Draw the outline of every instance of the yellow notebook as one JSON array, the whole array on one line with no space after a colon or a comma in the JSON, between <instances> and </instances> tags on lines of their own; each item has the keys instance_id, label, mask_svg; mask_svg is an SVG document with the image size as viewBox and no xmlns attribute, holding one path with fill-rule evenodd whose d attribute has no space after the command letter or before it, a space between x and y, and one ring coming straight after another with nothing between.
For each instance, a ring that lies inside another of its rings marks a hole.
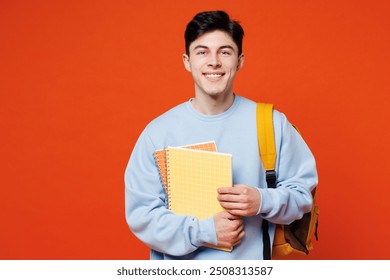
<instances>
[{"instance_id":1,"label":"yellow notebook","mask_svg":"<svg viewBox=\"0 0 390 280\"><path fill-rule=\"evenodd\" d=\"M155 160L159 171L161 182L167 194L168 194L167 172L166 161L166 150L164 149L159 149L161 150L156 150L154 153ZM194 149L207 151L211 151L216 152L217 150L215 141L208 141L210 142L205 142L193 144L185 146L181 146L184 148Z\"/></svg>"},{"instance_id":2,"label":"yellow notebook","mask_svg":"<svg viewBox=\"0 0 390 280\"><path fill-rule=\"evenodd\" d=\"M201 220L208 218L219 212L224 211L217 199L217 188L232 186L232 156L229 154L214 152L203 151L192 149L168 147L166 150L166 161L167 173L168 193L169 209L177 214L190 215L195 216ZM228 251L232 251L232 248L223 248L208 244L207 246Z\"/></svg>"}]
</instances>

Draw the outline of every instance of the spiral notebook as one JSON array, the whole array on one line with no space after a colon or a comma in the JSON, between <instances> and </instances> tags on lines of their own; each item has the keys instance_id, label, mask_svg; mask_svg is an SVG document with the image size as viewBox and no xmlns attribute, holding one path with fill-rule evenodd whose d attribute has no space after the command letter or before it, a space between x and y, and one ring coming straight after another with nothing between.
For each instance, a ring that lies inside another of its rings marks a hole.
<instances>
[{"instance_id":1,"label":"spiral notebook","mask_svg":"<svg viewBox=\"0 0 390 280\"><path fill-rule=\"evenodd\" d=\"M168 194L167 172L166 161L166 150L164 149L159 149L161 150L156 150L154 153L155 160L158 167L161 182L167 194ZM217 149L215 141L208 141L210 142L205 142L193 144L185 146L181 146L181 147L191 149L192 149L217 152Z\"/></svg>"},{"instance_id":2,"label":"spiral notebook","mask_svg":"<svg viewBox=\"0 0 390 280\"><path fill-rule=\"evenodd\" d=\"M201 220L208 218L219 212L224 211L217 199L218 194L217 189L220 187L232 186L232 156L229 154L191 149L186 148L168 147L166 150L166 159L168 199L169 209L178 214L195 216ZM231 252L232 248L224 248L215 246L207 243L206 246Z\"/></svg>"}]
</instances>

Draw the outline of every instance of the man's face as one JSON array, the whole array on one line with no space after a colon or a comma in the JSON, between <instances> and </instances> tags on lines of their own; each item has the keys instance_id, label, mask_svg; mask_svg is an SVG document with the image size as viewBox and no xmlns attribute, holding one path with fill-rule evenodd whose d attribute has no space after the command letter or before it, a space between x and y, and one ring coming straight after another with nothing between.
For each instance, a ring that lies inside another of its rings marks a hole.
<instances>
[{"instance_id":1,"label":"man's face","mask_svg":"<svg viewBox=\"0 0 390 280\"><path fill-rule=\"evenodd\" d=\"M233 81L238 70L242 67L244 59L243 55L238 56L238 47L228 33L218 30L203 34L189 45L189 55L185 54L183 55L183 59L185 67L192 74L195 85L195 96L205 94L216 99L219 96L233 93Z\"/></svg>"}]
</instances>

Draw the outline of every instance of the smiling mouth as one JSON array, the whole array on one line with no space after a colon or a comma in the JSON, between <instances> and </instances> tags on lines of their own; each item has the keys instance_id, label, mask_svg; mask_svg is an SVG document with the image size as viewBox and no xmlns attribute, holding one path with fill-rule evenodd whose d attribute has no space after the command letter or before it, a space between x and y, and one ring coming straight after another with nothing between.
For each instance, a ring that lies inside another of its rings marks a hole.
<instances>
[{"instance_id":1,"label":"smiling mouth","mask_svg":"<svg viewBox=\"0 0 390 280\"><path fill-rule=\"evenodd\" d=\"M203 75L207 77L208 78L213 79L217 79L225 75L224 73L204 73Z\"/></svg>"}]
</instances>

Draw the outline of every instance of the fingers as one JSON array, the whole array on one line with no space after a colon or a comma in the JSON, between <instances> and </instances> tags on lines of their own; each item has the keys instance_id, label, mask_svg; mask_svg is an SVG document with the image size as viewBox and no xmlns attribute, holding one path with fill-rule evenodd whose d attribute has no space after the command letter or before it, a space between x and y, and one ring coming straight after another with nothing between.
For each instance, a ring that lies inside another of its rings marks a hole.
<instances>
[{"instance_id":1,"label":"fingers","mask_svg":"<svg viewBox=\"0 0 390 280\"><path fill-rule=\"evenodd\" d=\"M217 199L219 200L220 204L223 208L227 210L231 213L235 215L240 215L242 214L230 212L233 211L238 211L247 209L249 203L251 202L252 198L247 196L233 196L235 197L228 195L218 195Z\"/></svg>"},{"instance_id":2,"label":"fingers","mask_svg":"<svg viewBox=\"0 0 390 280\"><path fill-rule=\"evenodd\" d=\"M238 245L241 241L242 239L245 235L245 231L243 230L241 231L240 231L236 239L238 240L232 245L234 246Z\"/></svg>"},{"instance_id":3,"label":"fingers","mask_svg":"<svg viewBox=\"0 0 390 280\"><path fill-rule=\"evenodd\" d=\"M237 184L232 187L228 187L218 188L218 193L221 194L228 194L239 195L245 193L246 189L245 185L239 184Z\"/></svg>"},{"instance_id":4,"label":"fingers","mask_svg":"<svg viewBox=\"0 0 390 280\"><path fill-rule=\"evenodd\" d=\"M229 209L228 211L233 214L243 216L252 216L248 214L248 211L244 210L231 210Z\"/></svg>"},{"instance_id":5,"label":"fingers","mask_svg":"<svg viewBox=\"0 0 390 280\"><path fill-rule=\"evenodd\" d=\"M238 215L235 215L231 213L224 211L219 213L220 214L222 218L232 220L241 220L242 222L242 217Z\"/></svg>"},{"instance_id":6,"label":"fingers","mask_svg":"<svg viewBox=\"0 0 390 280\"><path fill-rule=\"evenodd\" d=\"M247 213L246 208L244 204L232 203L220 202L220 205L229 213L236 217L248 216L247 215Z\"/></svg>"},{"instance_id":7,"label":"fingers","mask_svg":"<svg viewBox=\"0 0 390 280\"><path fill-rule=\"evenodd\" d=\"M227 241L232 245L230 246L234 246L240 243L242 239L245 235L244 226L243 222L240 226L238 226L236 230L230 232L226 237Z\"/></svg>"},{"instance_id":8,"label":"fingers","mask_svg":"<svg viewBox=\"0 0 390 280\"><path fill-rule=\"evenodd\" d=\"M244 236L245 236L244 225L242 224L235 229L235 230L230 231L226 231L222 234L218 236L218 245L220 245L226 247L232 247L238 245L241 241Z\"/></svg>"},{"instance_id":9,"label":"fingers","mask_svg":"<svg viewBox=\"0 0 390 280\"><path fill-rule=\"evenodd\" d=\"M235 245L239 244L241 240L245 234L244 229L244 223L242 218L236 215L226 212L221 212L215 215L215 224L218 242L218 245L229 247L235 246Z\"/></svg>"},{"instance_id":10,"label":"fingers","mask_svg":"<svg viewBox=\"0 0 390 280\"><path fill-rule=\"evenodd\" d=\"M225 210L234 215L241 216L251 216L256 215L260 206L260 200L261 200L259 191L255 188L244 185L234 185L234 187L226 188L222 188L218 189L219 195L218 193L217 199L219 200L220 204Z\"/></svg>"},{"instance_id":11,"label":"fingers","mask_svg":"<svg viewBox=\"0 0 390 280\"><path fill-rule=\"evenodd\" d=\"M248 187L247 187L243 185L235 185L234 187L220 188L218 189L218 193L219 193L217 197L219 201L234 202L246 202L249 191Z\"/></svg>"},{"instance_id":12,"label":"fingers","mask_svg":"<svg viewBox=\"0 0 390 280\"><path fill-rule=\"evenodd\" d=\"M240 232L240 233L230 240L228 241L224 241L220 242L223 244L218 244L226 247L233 247L241 243L242 238L245 236L245 232L243 231Z\"/></svg>"}]
</instances>

